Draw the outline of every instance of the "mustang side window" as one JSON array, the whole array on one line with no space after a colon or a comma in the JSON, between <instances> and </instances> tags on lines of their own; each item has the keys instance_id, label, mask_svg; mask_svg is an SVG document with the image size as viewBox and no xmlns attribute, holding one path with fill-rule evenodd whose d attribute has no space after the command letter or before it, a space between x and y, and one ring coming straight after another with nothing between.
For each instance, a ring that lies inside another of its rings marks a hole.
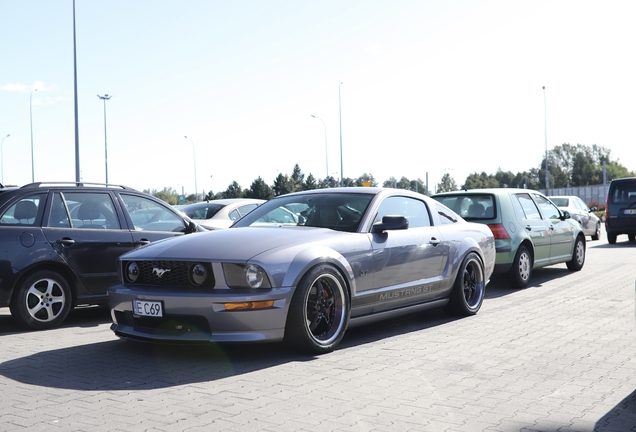
<instances>
[{"instance_id":1,"label":"mustang side window","mask_svg":"<svg viewBox=\"0 0 636 432\"><path fill-rule=\"evenodd\" d=\"M423 227L431 225L429 213L425 203L419 200L406 197L389 197L381 203L376 217L374 223L382 220L383 216L405 216L409 222L409 228Z\"/></svg>"},{"instance_id":2,"label":"mustang side window","mask_svg":"<svg viewBox=\"0 0 636 432\"><path fill-rule=\"evenodd\" d=\"M0 225L27 225L34 226L42 209L46 196L45 194L36 194L21 199L6 210L0 218Z\"/></svg>"}]
</instances>

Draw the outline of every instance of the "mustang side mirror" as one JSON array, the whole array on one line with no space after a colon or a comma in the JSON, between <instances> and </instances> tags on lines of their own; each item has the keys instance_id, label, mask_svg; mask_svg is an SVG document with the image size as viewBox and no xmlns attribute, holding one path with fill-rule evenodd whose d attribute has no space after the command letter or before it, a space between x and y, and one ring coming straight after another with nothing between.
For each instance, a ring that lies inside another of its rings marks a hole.
<instances>
[{"instance_id":1,"label":"mustang side mirror","mask_svg":"<svg viewBox=\"0 0 636 432\"><path fill-rule=\"evenodd\" d=\"M407 229L409 225L407 217L401 216L395 216L387 215L382 218L382 222L376 222L372 227L372 232L379 233L389 230L400 230Z\"/></svg>"}]
</instances>

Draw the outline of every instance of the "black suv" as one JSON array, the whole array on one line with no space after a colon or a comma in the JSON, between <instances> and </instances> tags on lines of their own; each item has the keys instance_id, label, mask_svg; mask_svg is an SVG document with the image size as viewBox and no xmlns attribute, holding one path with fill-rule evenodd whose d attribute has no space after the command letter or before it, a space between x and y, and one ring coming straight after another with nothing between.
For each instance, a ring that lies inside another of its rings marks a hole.
<instances>
[{"instance_id":1,"label":"black suv","mask_svg":"<svg viewBox=\"0 0 636 432\"><path fill-rule=\"evenodd\" d=\"M154 197L127 187L84 183L33 183L17 188L5 188L0 184L0 307L9 306L13 317L18 323L33 329L47 329L59 325L75 305L107 304L107 289L118 282L116 260L123 253L157 240L204 230L168 204Z\"/></svg>"},{"instance_id":2,"label":"black suv","mask_svg":"<svg viewBox=\"0 0 636 432\"><path fill-rule=\"evenodd\" d=\"M615 244L618 235L623 234L627 234L630 242L636 242L636 177L628 178L615 179L611 181L606 202L605 221L608 243Z\"/></svg>"}]
</instances>

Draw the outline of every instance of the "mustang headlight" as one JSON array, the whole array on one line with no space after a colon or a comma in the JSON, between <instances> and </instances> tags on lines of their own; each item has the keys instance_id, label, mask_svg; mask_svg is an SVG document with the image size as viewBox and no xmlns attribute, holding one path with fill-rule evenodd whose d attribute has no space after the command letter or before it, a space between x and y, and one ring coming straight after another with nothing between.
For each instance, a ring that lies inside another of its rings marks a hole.
<instances>
[{"instance_id":1,"label":"mustang headlight","mask_svg":"<svg viewBox=\"0 0 636 432\"><path fill-rule=\"evenodd\" d=\"M271 288L271 285L267 275L263 268L257 265L251 264L246 265L225 263L223 266L227 285L232 288Z\"/></svg>"},{"instance_id":2,"label":"mustang headlight","mask_svg":"<svg viewBox=\"0 0 636 432\"><path fill-rule=\"evenodd\" d=\"M140 274L140 270L138 264L135 262L130 262L126 265L125 270L125 276L126 282L128 282L135 283L138 278Z\"/></svg>"},{"instance_id":3,"label":"mustang headlight","mask_svg":"<svg viewBox=\"0 0 636 432\"><path fill-rule=\"evenodd\" d=\"M199 263L194 265L190 267L190 280L194 285L199 286L203 284L207 280L208 276L208 271L204 265Z\"/></svg>"}]
</instances>

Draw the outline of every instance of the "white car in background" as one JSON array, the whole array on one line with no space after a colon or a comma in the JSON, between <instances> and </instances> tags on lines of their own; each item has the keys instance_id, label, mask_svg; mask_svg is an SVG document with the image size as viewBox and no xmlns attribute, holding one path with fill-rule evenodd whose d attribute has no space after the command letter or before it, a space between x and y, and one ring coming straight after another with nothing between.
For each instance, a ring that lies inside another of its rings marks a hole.
<instances>
[{"instance_id":1,"label":"white car in background","mask_svg":"<svg viewBox=\"0 0 636 432\"><path fill-rule=\"evenodd\" d=\"M597 240L600 238L601 228L601 220L593 213L596 211L596 207L589 208L582 199L576 196L550 196L549 198L559 209L568 211L573 219L577 220L581 225L583 231L586 236L591 236L591 240Z\"/></svg>"},{"instance_id":2,"label":"white car in background","mask_svg":"<svg viewBox=\"0 0 636 432\"><path fill-rule=\"evenodd\" d=\"M178 210L183 213L203 227L209 230L223 229L228 228L236 221L240 219L260 205L266 200L243 198L238 198L234 199L220 199L186 205Z\"/></svg>"}]
</instances>

